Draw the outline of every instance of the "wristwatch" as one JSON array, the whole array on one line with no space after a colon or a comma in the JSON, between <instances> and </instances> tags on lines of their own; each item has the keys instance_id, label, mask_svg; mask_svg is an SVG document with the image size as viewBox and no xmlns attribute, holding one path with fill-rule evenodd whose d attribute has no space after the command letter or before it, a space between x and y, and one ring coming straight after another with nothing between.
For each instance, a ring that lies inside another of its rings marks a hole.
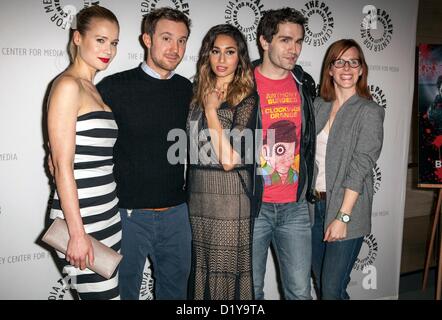
<instances>
[{"instance_id":1,"label":"wristwatch","mask_svg":"<svg viewBox=\"0 0 442 320\"><path fill-rule=\"evenodd\" d=\"M336 218L338 220L347 224L348 223L349 223L351 219L350 215L341 211L338 211Z\"/></svg>"}]
</instances>

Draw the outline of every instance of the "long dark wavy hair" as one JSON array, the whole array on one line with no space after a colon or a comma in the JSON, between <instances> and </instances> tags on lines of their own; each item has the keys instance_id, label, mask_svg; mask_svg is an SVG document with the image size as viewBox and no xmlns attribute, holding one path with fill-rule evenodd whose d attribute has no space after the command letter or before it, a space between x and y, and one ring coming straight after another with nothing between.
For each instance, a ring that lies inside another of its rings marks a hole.
<instances>
[{"instance_id":1,"label":"long dark wavy hair","mask_svg":"<svg viewBox=\"0 0 442 320\"><path fill-rule=\"evenodd\" d=\"M246 40L242 33L235 27L229 24L221 24L213 27L209 30L203 39L198 58L196 74L194 78L194 89L191 105L198 105L203 107L204 97L216 86L216 76L211 68L209 59L211 50L213 49L216 38L220 35L226 35L232 38L237 43L239 61L235 73L234 78L228 87L226 98L226 102L230 107L234 107L252 92L254 87L252 66L250 60Z\"/></svg>"}]
</instances>

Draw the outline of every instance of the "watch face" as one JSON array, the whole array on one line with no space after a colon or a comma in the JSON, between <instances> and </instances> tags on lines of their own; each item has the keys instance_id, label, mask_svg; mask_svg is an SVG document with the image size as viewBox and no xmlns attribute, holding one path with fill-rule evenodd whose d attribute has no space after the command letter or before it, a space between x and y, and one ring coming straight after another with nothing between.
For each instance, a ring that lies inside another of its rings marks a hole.
<instances>
[{"instance_id":1,"label":"watch face","mask_svg":"<svg viewBox=\"0 0 442 320\"><path fill-rule=\"evenodd\" d=\"M342 218L343 222L349 222L350 218L348 215L343 215Z\"/></svg>"}]
</instances>

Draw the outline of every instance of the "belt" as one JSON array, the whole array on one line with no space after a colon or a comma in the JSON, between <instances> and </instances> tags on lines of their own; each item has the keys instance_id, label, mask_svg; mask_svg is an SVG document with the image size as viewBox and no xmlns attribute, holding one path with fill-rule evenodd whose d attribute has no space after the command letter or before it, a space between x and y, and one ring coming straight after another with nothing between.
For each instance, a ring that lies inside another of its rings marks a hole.
<instances>
[{"instance_id":1,"label":"belt","mask_svg":"<svg viewBox=\"0 0 442 320\"><path fill-rule=\"evenodd\" d=\"M141 210L147 210L151 211L160 212L166 211L174 207L166 207L164 208L145 208Z\"/></svg>"},{"instance_id":2,"label":"belt","mask_svg":"<svg viewBox=\"0 0 442 320\"><path fill-rule=\"evenodd\" d=\"M324 200L325 202L326 198L326 192L322 192L315 190L314 193L315 198L318 200Z\"/></svg>"}]
</instances>

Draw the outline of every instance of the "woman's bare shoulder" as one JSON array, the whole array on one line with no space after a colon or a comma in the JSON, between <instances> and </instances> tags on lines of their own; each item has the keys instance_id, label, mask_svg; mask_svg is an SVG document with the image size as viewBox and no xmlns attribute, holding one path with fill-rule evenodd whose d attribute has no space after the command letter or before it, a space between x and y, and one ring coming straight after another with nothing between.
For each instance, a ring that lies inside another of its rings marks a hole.
<instances>
[{"instance_id":1,"label":"woman's bare shoulder","mask_svg":"<svg viewBox=\"0 0 442 320\"><path fill-rule=\"evenodd\" d=\"M81 87L80 80L72 75L66 73L62 73L64 74L59 75L54 81L52 85L52 90L59 90L71 92L80 91Z\"/></svg>"},{"instance_id":2,"label":"woman's bare shoulder","mask_svg":"<svg viewBox=\"0 0 442 320\"><path fill-rule=\"evenodd\" d=\"M76 77L66 74L62 74L54 80L49 97L48 104L48 109L63 109L67 108L69 109L73 108L77 111L81 97L82 92L81 85Z\"/></svg>"}]
</instances>

